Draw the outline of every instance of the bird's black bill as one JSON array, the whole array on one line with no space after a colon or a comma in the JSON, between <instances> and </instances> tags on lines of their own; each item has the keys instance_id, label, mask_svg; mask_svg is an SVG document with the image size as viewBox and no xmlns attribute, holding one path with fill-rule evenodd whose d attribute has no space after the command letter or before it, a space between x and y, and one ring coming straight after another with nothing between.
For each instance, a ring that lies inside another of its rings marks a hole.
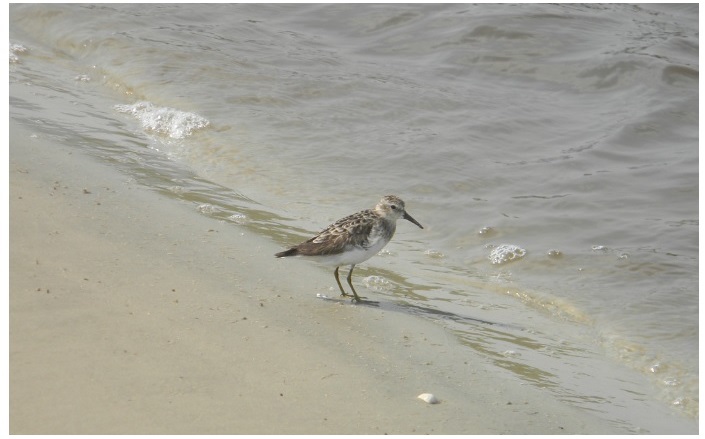
<instances>
[{"instance_id":1,"label":"bird's black bill","mask_svg":"<svg viewBox=\"0 0 705 439\"><path fill-rule=\"evenodd\" d=\"M407 213L405 211L403 217L403 218L413 223L422 229L423 229L423 226Z\"/></svg>"}]
</instances>

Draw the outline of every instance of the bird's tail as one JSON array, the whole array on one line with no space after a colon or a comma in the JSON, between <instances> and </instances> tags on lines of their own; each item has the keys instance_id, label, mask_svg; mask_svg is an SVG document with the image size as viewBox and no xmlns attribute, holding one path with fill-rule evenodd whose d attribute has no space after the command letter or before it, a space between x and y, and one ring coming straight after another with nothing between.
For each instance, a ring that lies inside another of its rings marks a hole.
<instances>
[{"instance_id":1,"label":"bird's tail","mask_svg":"<svg viewBox=\"0 0 705 439\"><path fill-rule=\"evenodd\" d=\"M298 253L297 249L295 247L290 249L277 253L274 256L278 258L292 256L296 256Z\"/></svg>"}]
</instances>

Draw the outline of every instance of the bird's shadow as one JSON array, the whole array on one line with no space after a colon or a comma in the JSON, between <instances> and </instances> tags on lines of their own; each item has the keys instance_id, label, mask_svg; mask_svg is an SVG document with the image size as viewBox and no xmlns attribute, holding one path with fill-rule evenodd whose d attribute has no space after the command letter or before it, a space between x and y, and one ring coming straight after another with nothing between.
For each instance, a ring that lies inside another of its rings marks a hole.
<instances>
[{"instance_id":1,"label":"bird's shadow","mask_svg":"<svg viewBox=\"0 0 705 439\"><path fill-rule=\"evenodd\" d=\"M405 301L377 301L363 300L359 302L355 302L345 298L339 297L329 297L318 293L317 298L332 302L354 306L360 306L380 309L386 311L399 312L419 316L426 318L445 319L462 323L470 323L503 327L509 329L524 331L526 329L516 325L492 321L440 310L425 306L415 304Z\"/></svg>"}]
</instances>

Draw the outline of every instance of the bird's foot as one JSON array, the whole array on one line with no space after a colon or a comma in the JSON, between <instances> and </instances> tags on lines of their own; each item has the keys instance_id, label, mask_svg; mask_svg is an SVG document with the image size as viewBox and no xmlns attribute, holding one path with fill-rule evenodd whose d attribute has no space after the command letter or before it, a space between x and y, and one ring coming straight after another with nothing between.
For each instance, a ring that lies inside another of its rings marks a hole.
<instances>
[{"instance_id":1,"label":"bird's foot","mask_svg":"<svg viewBox=\"0 0 705 439\"><path fill-rule=\"evenodd\" d=\"M380 302L367 300L367 296L359 296L356 294L351 294L353 295L343 292L342 291L340 296L346 298L350 298L351 303L355 304L378 305L379 303Z\"/></svg>"},{"instance_id":2,"label":"bird's foot","mask_svg":"<svg viewBox=\"0 0 705 439\"><path fill-rule=\"evenodd\" d=\"M380 302L376 301L368 300L367 297L363 296L354 295L351 300L351 303L356 304L367 305L378 306Z\"/></svg>"}]
</instances>

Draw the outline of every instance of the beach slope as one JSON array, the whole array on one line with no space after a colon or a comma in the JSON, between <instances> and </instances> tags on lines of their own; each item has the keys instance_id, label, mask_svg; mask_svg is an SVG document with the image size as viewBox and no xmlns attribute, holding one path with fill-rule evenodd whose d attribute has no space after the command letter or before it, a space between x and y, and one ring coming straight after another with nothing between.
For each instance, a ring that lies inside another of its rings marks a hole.
<instances>
[{"instance_id":1,"label":"beach slope","mask_svg":"<svg viewBox=\"0 0 705 439\"><path fill-rule=\"evenodd\" d=\"M11 121L9 174L10 220L10 286L9 307L10 434L185 434L189 433L260 434L345 434L612 433L620 430L556 400L547 393L492 370L482 358L473 359L440 324L385 307L358 306L316 299L316 293L336 295L331 272L300 260L278 260L272 255L283 247L234 224L217 221L201 213L191 204L163 196L111 167L51 139L38 136ZM441 402L431 405L417 399L417 394L433 392Z\"/></svg>"}]
</instances>

